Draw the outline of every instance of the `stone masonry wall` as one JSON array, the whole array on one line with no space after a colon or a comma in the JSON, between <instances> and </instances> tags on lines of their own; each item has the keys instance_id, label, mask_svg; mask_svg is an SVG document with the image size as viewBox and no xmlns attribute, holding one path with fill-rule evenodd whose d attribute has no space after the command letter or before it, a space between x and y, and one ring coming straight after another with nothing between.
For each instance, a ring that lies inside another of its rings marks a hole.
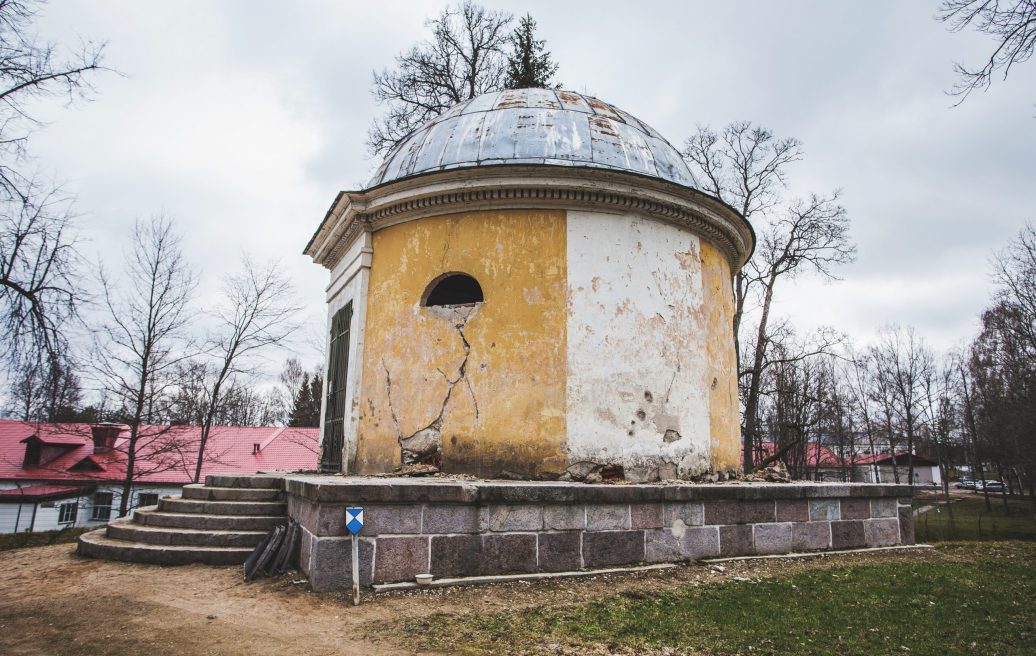
<instances>
[{"instance_id":1,"label":"stone masonry wall","mask_svg":"<svg viewBox=\"0 0 1036 656\"><path fill-rule=\"evenodd\" d=\"M436 578L568 571L650 563L690 561L702 558L889 546L914 543L909 486L885 485L649 485L595 486L574 484L433 482L381 479L299 479L288 479L289 513L304 528L299 563L316 591L342 589L351 586L350 540L344 528L346 506L363 506L366 524L360 536L361 585L414 580L415 574L432 573Z\"/></svg>"}]
</instances>

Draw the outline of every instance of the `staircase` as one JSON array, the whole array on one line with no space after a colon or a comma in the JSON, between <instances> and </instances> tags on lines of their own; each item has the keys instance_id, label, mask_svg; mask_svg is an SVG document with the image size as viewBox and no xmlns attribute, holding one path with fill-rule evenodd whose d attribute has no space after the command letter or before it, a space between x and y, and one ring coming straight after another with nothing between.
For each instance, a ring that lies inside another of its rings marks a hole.
<instances>
[{"instance_id":1,"label":"staircase","mask_svg":"<svg viewBox=\"0 0 1036 656\"><path fill-rule=\"evenodd\" d=\"M287 523L282 478L273 476L207 476L204 485L195 484L184 486L181 497L161 497L157 506L139 508L133 516L116 519L104 528L80 535L77 551L80 555L102 559L166 565L197 563L216 565L242 564L272 527Z\"/></svg>"}]
</instances>

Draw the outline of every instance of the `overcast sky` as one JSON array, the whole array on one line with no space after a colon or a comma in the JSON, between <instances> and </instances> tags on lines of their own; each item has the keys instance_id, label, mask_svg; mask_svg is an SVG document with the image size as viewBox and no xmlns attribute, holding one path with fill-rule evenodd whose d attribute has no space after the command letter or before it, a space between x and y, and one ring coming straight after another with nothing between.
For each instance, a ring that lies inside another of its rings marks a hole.
<instances>
[{"instance_id":1,"label":"overcast sky","mask_svg":"<svg viewBox=\"0 0 1036 656\"><path fill-rule=\"evenodd\" d=\"M916 2L485 2L486 6L516 13L531 12L560 67L558 76L567 88L595 95L649 122L679 147L699 123L718 128L733 120L748 119L804 142L807 158L792 171L794 192L843 190L859 260L841 270L843 282L825 284L805 278L779 291L778 314L792 316L802 329L828 324L866 343L882 323L911 324L940 351L972 336L989 295L988 257L1036 214L1036 61L1018 66L1009 78L952 109L953 61L977 62L992 49L992 41L971 33L950 34L934 17L936 3ZM281 260L314 322L322 321L326 272L300 253L338 191L358 188L376 168L363 146L368 125L381 111L369 94L371 70L392 65L393 57L427 35L422 21L445 6L439 2L255 1L137 2L53 0L39 26L42 35L67 43L81 38L108 41L106 63L123 73L95 76L96 100L69 110L53 102L44 111L49 124L31 142L39 164L76 196L89 256L118 262L135 218L161 213L176 217L191 261L203 272L202 292L210 298L243 252Z\"/></svg>"}]
</instances>

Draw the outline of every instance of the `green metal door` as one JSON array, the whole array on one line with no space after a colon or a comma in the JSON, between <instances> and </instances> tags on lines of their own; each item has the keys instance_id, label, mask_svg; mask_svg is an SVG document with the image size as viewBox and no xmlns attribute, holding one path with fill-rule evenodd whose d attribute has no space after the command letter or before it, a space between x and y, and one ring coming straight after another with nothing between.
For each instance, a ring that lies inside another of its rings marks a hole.
<instances>
[{"instance_id":1,"label":"green metal door","mask_svg":"<svg viewBox=\"0 0 1036 656\"><path fill-rule=\"evenodd\" d=\"M327 472L339 472L342 468L342 453L344 445L344 424L347 401L347 385L351 321L353 310L351 301L333 315L331 323L327 388L327 398L321 456L320 469Z\"/></svg>"}]
</instances>

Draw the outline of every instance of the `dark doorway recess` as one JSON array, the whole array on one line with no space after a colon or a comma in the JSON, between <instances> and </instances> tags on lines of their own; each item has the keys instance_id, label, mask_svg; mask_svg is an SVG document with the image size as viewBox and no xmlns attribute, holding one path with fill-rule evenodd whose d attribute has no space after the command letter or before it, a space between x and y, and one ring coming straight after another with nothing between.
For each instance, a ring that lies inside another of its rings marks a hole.
<instances>
[{"instance_id":1,"label":"dark doorway recess","mask_svg":"<svg viewBox=\"0 0 1036 656\"><path fill-rule=\"evenodd\" d=\"M432 283L430 290L426 294L423 306L468 305L483 302L484 298L482 289L477 280L467 274L459 273L450 273Z\"/></svg>"}]
</instances>

